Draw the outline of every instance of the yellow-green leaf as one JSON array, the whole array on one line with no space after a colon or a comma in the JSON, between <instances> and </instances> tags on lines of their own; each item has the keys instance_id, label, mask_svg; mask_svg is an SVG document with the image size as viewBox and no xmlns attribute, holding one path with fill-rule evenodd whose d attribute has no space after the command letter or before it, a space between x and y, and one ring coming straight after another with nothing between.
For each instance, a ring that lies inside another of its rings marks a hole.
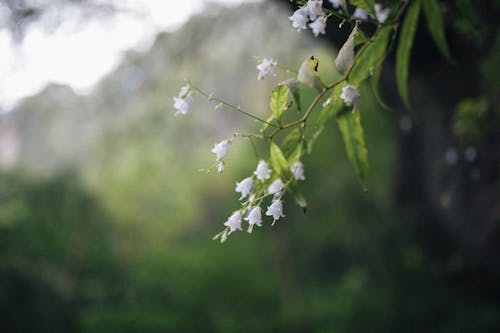
<instances>
[{"instance_id":1,"label":"yellow-green leaf","mask_svg":"<svg viewBox=\"0 0 500 333\"><path fill-rule=\"evenodd\" d=\"M447 60L452 61L451 58L446 40L443 19L438 1L436 0L423 0L423 7L427 22L427 26L429 31L435 42L439 50L442 54Z\"/></svg>"},{"instance_id":2,"label":"yellow-green leaf","mask_svg":"<svg viewBox=\"0 0 500 333\"><path fill-rule=\"evenodd\" d=\"M277 85L273 90L271 94L270 105L271 110L275 118L280 121L284 111L287 109L289 89L286 85Z\"/></svg>"},{"instance_id":3,"label":"yellow-green leaf","mask_svg":"<svg viewBox=\"0 0 500 333\"><path fill-rule=\"evenodd\" d=\"M362 52L356 60L354 65L348 77L348 82L355 86L359 86L360 83L369 76L374 67L382 62L385 57L387 44L392 28L389 26L383 26L369 43L364 46L357 52Z\"/></svg>"},{"instance_id":4,"label":"yellow-green leaf","mask_svg":"<svg viewBox=\"0 0 500 333\"><path fill-rule=\"evenodd\" d=\"M369 168L368 163L368 156L359 109L352 111L350 109L344 108L337 116L337 122L344 141L347 154L357 176L365 191L367 188L367 184Z\"/></svg>"},{"instance_id":5,"label":"yellow-green leaf","mask_svg":"<svg viewBox=\"0 0 500 333\"><path fill-rule=\"evenodd\" d=\"M271 164L276 173L282 177L284 177L289 171L289 167L288 163L281 150L277 144L271 141L270 148L270 154Z\"/></svg>"},{"instance_id":6,"label":"yellow-green leaf","mask_svg":"<svg viewBox=\"0 0 500 333\"><path fill-rule=\"evenodd\" d=\"M408 90L409 62L415 34L417 28L419 15L421 6L421 0L416 0L411 3L408 9L403 23L399 39L399 43L396 55L396 78L398 90L401 97L407 108L410 108L409 95Z\"/></svg>"}]
</instances>

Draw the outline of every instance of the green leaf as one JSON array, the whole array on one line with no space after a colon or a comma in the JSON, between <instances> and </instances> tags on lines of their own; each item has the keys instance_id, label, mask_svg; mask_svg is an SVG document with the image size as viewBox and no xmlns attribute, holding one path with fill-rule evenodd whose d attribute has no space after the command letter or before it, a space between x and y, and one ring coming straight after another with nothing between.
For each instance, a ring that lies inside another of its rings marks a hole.
<instances>
[{"instance_id":1,"label":"green leaf","mask_svg":"<svg viewBox=\"0 0 500 333\"><path fill-rule=\"evenodd\" d=\"M280 121L282 116L284 112L287 108L288 101L289 89L286 85L278 85L272 90L270 102L270 107L273 114L276 119Z\"/></svg>"},{"instance_id":2,"label":"green leaf","mask_svg":"<svg viewBox=\"0 0 500 333\"><path fill-rule=\"evenodd\" d=\"M289 193L292 195L296 203L303 209L304 213L306 213L307 206L307 202L303 194L301 193L296 185L297 184L291 183L289 187L288 188Z\"/></svg>"},{"instance_id":3,"label":"green leaf","mask_svg":"<svg viewBox=\"0 0 500 333\"><path fill-rule=\"evenodd\" d=\"M443 19L438 1L436 0L423 0L423 7L427 22L427 26L429 31L435 42L439 50L442 54L448 61L452 61L447 44L445 35Z\"/></svg>"},{"instance_id":4,"label":"green leaf","mask_svg":"<svg viewBox=\"0 0 500 333\"><path fill-rule=\"evenodd\" d=\"M282 142L281 144L283 155L286 157L290 156L290 155L296 147L302 140L302 132L299 128L295 128L288 134Z\"/></svg>"},{"instance_id":5,"label":"green leaf","mask_svg":"<svg viewBox=\"0 0 500 333\"><path fill-rule=\"evenodd\" d=\"M350 3L354 6L359 7L364 10L368 12L372 12L373 14L374 10L375 0L350 0Z\"/></svg>"},{"instance_id":6,"label":"green leaf","mask_svg":"<svg viewBox=\"0 0 500 333\"><path fill-rule=\"evenodd\" d=\"M366 192L367 189L368 171L369 171L367 151L359 109L352 111L346 108L344 108L337 116L337 122L344 141L347 154L356 174Z\"/></svg>"},{"instance_id":7,"label":"green leaf","mask_svg":"<svg viewBox=\"0 0 500 333\"><path fill-rule=\"evenodd\" d=\"M300 82L295 79L292 78L282 82L278 84L280 85L284 85L288 86L290 92L294 103L298 111L301 111L300 94L300 92L299 87L300 87L299 83Z\"/></svg>"},{"instance_id":8,"label":"green leaf","mask_svg":"<svg viewBox=\"0 0 500 333\"><path fill-rule=\"evenodd\" d=\"M409 62L415 34L417 28L419 15L421 6L421 0L417 0L412 2L407 11L402 27L399 39L399 43L396 55L396 77L398 90L401 97L407 108L410 108L409 95L408 90Z\"/></svg>"},{"instance_id":9,"label":"green leaf","mask_svg":"<svg viewBox=\"0 0 500 333\"><path fill-rule=\"evenodd\" d=\"M271 141L270 146L270 154L271 164L276 173L282 177L285 178L284 176L289 172L289 166L287 161L278 145Z\"/></svg>"},{"instance_id":10,"label":"green leaf","mask_svg":"<svg viewBox=\"0 0 500 333\"><path fill-rule=\"evenodd\" d=\"M357 86L365 79L369 76L374 67L382 62L385 59L387 43L392 29L390 26L383 26L369 43L364 46L359 52L362 52L357 59L348 77L349 83L355 86Z\"/></svg>"}]
</instances>

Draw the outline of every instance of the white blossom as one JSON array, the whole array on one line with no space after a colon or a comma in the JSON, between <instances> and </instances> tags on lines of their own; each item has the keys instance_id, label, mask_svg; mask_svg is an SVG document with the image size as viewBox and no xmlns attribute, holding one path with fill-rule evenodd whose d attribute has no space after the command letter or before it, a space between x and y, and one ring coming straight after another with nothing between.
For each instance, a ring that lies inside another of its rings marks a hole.
<instances>
[{"instance_id":1,"label":"white blossom","mask_svg":"<svg viewBox=\"0 0 500 333\"><path fill-rule=\"evenodd\" d=\"M282 190L284 189L284 184L280 178L278 178L269 185L267 192L272 195L276 194L279 195L280 195Z\"/></svg>"},{"instance_id":2,"label":"white blossom","mask_svg":"<svg viewBox=\"0 0 500 333\"><path fill-rule=\"evenodd\" d=\"M258 80L263 80L265 77L270 76L276 76L275 70L277 65L277 61L276 60L263 58L262 62L258 65L256 67L259 71L258 76Z\"/></svg>"},{"instance_id":3,"label":"white blossom","mask_svg":"<svg viewBox=\"0 0 500 333\"><path fill-rule=\"evenodd\" d=\"M242 217L240 211L235 211L228 219L224 224L226 226L230 228L229 233L229 234L237 230L242 230L241 224L242 222Z\"/></svg>"},{"instance_id":4,"label":"white blossom","mask_svg":"<svg viewBox=\"0 0 500 333\"><path fill-rule=\"evenodd\" d=\"M332 5L334 9L335 9L339 8L342 4L342 0L329 0L329 1Z\"/></svg>"},{"instance_id":5,"label":"white blossom","mask_svg":"<svg viewBox=\"0 0 500 333\"><path fill-rule=\"evenodd\" d=\"M222 173L224 170L224 163L221 161L220 160L217 164L217 167L218 173Z\"/></svg>"},{"instance_id":6,"label":"white blossom","mask_svg":"<svg viewBox=\"0 0 500 333\"><path fill-rule=\"evenodd\" d=\"M271 171L268 166L268 165L264 160L260 160L258 164L256 169L253 174L261 181L263 181L270 178L270 175Z\"/></svg>"},{"instance_id":7,"label":"white blossom","mask_svg":"<svg viewBox=\"0 0 500 333\"><path fill-rule=\"evenodd\" d=\"M312 21L316 19L317 17L325 15L324 14L322 6L323 2L322 0L308 0L308 1L305 8L309 17Z\"/></svg>"},{"instance_id":8,"label":"white blossom","mask_svg":"<svg viewBox=\"0 0 500 333\"><path fill-rule=\"evenodd\" d=\"M245 198L246 197L250 194L252 189L253 183L252 177L247 177L241 181L236 183L236 186L235 191L242 194L241 195L240 200Z\"/></svg>"},{"instance_id":9,"label":"white blossom","mask_svg":"<svg viewBox=\"0 0 500 333\"><path fill-rule=\"evenodd\" d=\"M359 104L360 94L358 90L354 86L350 85L346 85L346 86L342 88L342 92L340 96L347 106L354 106L354 108L357 108Z\"/></svg>"},{"instance_id":10,"label":"white blossom","mask_svg":"<svg viewBox=\"0 0 500 333\"><path fill-rule=\"evenodd\" d=\"M299 8L291 15L293 16L289 16L289 18L292 22L293 27L298 31L305 30L307 27L307 23L308 19L307 14L308 16L307 10L303 8Z\"/></svg>"},{"instance_id":11,"label":"white blossom","mask_svg":"<svg viewBox=\"0 0 500 333\"><path fill-rule=\"evenodd\" d=\"M376 3L374 7L375 7L375 15L377 19L380 23L384 23L387 19L389 17L390 9L388 8L382 8L382 5L378 3Z\"/></svg>"},{"instance_id":12,"label":"white blossom","mask_svg":"<svg viewBox=\"0 0 500 333\"><path fill-rule=\"evenodd\" d=\"M280 218L285 216L283 213L283 208L282 201L280 200L276 200L269 206L268 207L266 213L265 212L266 216L271 216L273 217L273 221L272 225Z\"/></svg>"},{"instance_id":13,"label":"white blossom","mask_svg":"<svg viewBox=\"0 0 500 333\"><path fill-rule=\"evenodd\" d=\"M173 98L174 102L173 106L176 111L174 115L176 116L180 114L185 116L188 112L190 108L192 101L192 99L190 95L190 90L189 86L185 86L183 87L182 87L178 95L178 96Z\"/></svg>"},{"instance_id":14,"label":"white blossom","mask_svg":"<svg viewBox=\"0 0 500 333\"><path fill-rule=\"evenodd\" d=\"M260 227L262 224L261 208L258 206L254 206L256 207L251 208L249 212L247 217L244 220L248 221L249 225L248 232L251 233L254 225L256 225Z\"/></svg>"},{"instance_id":15,"label":"white blossom","mask_svg":"<svg viewBox=\"0 0 500 333\"><path fill-rule=\"evenodd\" d=\"M356 8L353 14L353 18L357 20L364 21L366 21L368 18L368 13L362 9L358 7L359 8Z\"/></svg>"},{"instance_id":16,"label":"white blossom","mask_svg":"<svg viewBox=\"0 0 500 333\"><path fill-rule=\"evenodd\" d=\"M217 143L215 144L213 149L210 151L213 152L215 155L216 153L216 161L220 161L222 158L226 156L228 149L228 140L224 140Z\"/></svg>"},{"instance_id":17,"label":"white blossom","mask_svg":"<svg viewBox=\"0 0 500 333\"><path fill-rule=\"evenodd\" d=\"M309 24L309 26L312 30L315 37L316 37L320 34L325 34L326 22L326 18L323 16L318 16L316 19L316 20Z\"/></svg>"},{"instance_id":18,"label":"white blossom","mask_svg":"<svg viewBox=\"0 0 500 333\"><path fill-rule=\"evenodd\" d=\"M290 168L290 170L296 180L305 180L304 172L304 168L302 162L300 161L296 161Z\"/></svg>"}]
</instances>

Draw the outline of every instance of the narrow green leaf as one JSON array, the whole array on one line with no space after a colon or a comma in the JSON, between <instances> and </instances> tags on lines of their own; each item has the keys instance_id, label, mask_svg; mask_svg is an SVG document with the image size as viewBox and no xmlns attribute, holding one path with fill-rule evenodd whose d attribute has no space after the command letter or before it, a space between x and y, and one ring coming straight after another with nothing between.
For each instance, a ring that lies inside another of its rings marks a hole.
<instances>
[{"instance_id":1,"label":"narrow green leaf","mask_svg":"<svg viewBox=\"0 0 500 333\"><path fill-rule=\"evenodd\" d=\"M266 130L269 126L269 122L270 124L274 119L274 115L272 114L266 119L266 123L263 123L261 130L262 132Z\"/></svg>"},{"instance_id":2,"label":"narrow green leaf","mask_svg":"<svg viewBox=\"0 0 500 333\"><path fill-rule=\"evenodd\" d=\"M276 119L280 121L284 111L287 109L289 89L286 85L278 85L272 90L270 102L270 107L273 114Z\"/></svg>"},{"instance_id":3,"label":"narrow green leaf","mask_svg":"<svg viewBox=\"0 0 500 333\"><path fill-rule=\"evenodd\" d=\"M370 82L371 82L371 85L374 95L381 106L386 109L390 108L385 104L380 95L379 84L383 66L383 64L379 64L381 65L375 67L372 74Z\"/></svg>"},{"instance_id":4,"label":"narrow green leaf","mask_svg":"<svg viewBox=\"0 0 500 333\"><path fill-rule=\"evenodd\" d=\"M369 76L373 68L385 59L387 43L392 29L390 26L385 26L380 29L378 33L365 49L362 48L359 52L363 52L356 61L348 77L348 82L356 87L365 79Z\"/></svg>"},{"instance_id":5,"label":"narrow green leaf","mask_svg":"<svg viewBox=\"0 0 500 333\"><path fill-rule=\"evenodd\" d=\"M302 133L300 129L299 128L295 128L285 137L281 144L283 155L287 158L291 155L293 151L302 140Z\"/></svg>"},{"instance_id":6,"label":"narrow green leaf","mask_svg":"<svg viewBox=\"0 0 500 333\"><path fill-rule=\"evenodd\" d=\"M359 109L352 111L350 109L344 108L337 116L337 122L344 141L347 154L357 176L365 190L367 189L368 171L369 171L367 151Z\"/></svg>"},{"instance_id":7,"label":"narrow green leaf","mask_svg":"<svg viewBox=\"0 0 500 333\"><path fill-rule=\"evenodd\" d=\"M427 26L429 31L435 42L439 50L442 54L448 61L452 61L446 40L443 19L438 1L436 0L423 0L423 7L427 22Z\"/></svg>"},{"instance_id":8,"label":"narrow green leaf","mask_svg":"<svg viewBox=\"0 0 500 333\"><path fill-rule=\"evenodd\" d=\"M396 57L396 77L398 90L401 97L407 108L410 108L409 94L408 90L409 62L415 34L417 28L419 15L421 6L421 0L415 0L410 5L406 13L406 15L402 25Z\"/></svg>"},{"instance_id":9,"label":"narrow green leaf","mask_svg":"<svg viewBox=\"0 0 500 333\"><path fill-rule=\"evenodd\" d=\"M272 166L276 173L282 177L283 177L288 174L289 170L289 166L287 161L278 145L271 141L270 146L270 157Z\"/></svg>"},{"instance_id":10,"label":"narrow green leaf","mask_svg":"<svg viewBox=\"0 0 500 333\"><path fill-rule=\"evenodd\" d=\"M296 185L297 184L292 183L288 188L289 193L292 195L296 203L303 209L304 213L306 213L307 206L307 202L303 194L301 193Z\"/></svg>"},{"instance_id":11,"label":"narrow green leaf","mask_svg":"<svg viewBox=\"0 0 500 333\"><path fill-rule=\"evenodd\" d=\"M359 7L364 10L368 12L374 12L374 10L375 0L350 0L349 2L354 6Z\"/></svg>"},{"instance_id":12,"label":"narrow green leaf","mask_svg":"<svg viewBox=\"0 0 500 333\"><path fill-rule=\"evenodd\" d=\"M300 87L299 83L300 82L295 79L292 78L282 82L278 84L280 85L284 85L288 86L290 92L292 97L293 102L295 105L298 111L301 111L300 94L300 92L299 87Z\"/></svg>"}]
</instances>

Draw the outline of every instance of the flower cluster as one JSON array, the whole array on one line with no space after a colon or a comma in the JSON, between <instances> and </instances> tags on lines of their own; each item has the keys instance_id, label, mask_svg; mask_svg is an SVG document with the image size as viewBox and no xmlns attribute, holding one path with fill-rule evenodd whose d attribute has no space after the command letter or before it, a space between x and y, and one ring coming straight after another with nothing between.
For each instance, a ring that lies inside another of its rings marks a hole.
<instances>
[{"instance_id":1,"label":"flower cluster","mask_svg":"<svg viewBox=\"0 0 500 333\"><path fill-rule=\"evenodd\" d=\"M190 87L189 86L185 86L180 89L178 96L173 98L174 102L174 108L176 111L174 115L176 116L180 114L181 115L186 115L188 112L191 106L192 100Z\"/></svg>"},{"instance_id":2,"label":"flower cluster","mask_svg":"<svg viewBox=\"0 0 500 333\"><path fill-rule=\"evenodd\" d=\"M308 25L312 30L315 37L319 36L321 34L325 34L326 25L328 16L323 9L323 0L308 0L306 4L295 11L289 18L292 22L293 27L298 31L306 30ZM367 12L364 9L357 7L352 15L355 20L362 21L366 21L370 19L376 19L378 22L383 23L388 19L390 12L390 8L383 8L381 4L377 3L374 6L375 15ZM329 1L334 9L339 9L342 7L347 13L347 9L343 0L329 0Z\"/></svg>"}]
</instances>

